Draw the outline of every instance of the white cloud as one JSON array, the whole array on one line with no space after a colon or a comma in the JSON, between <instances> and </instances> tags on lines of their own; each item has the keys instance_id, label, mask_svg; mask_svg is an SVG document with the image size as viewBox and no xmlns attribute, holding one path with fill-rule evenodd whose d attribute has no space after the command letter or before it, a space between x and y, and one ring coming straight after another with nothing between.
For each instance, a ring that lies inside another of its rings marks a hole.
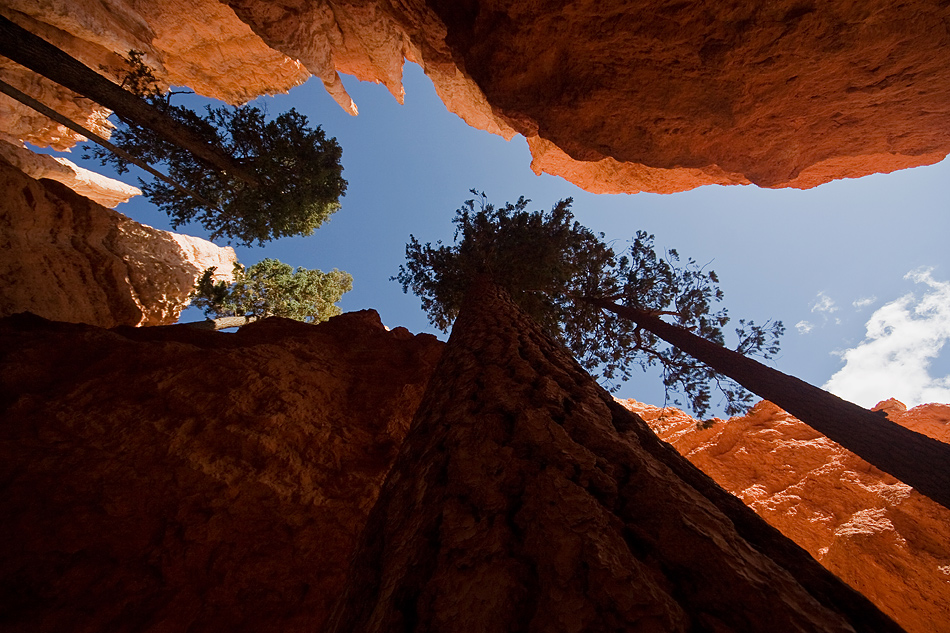
<instances>
[{"instance_id":1,"label":"white cloud","mask_svg":"<svg viewBox=\"0 0 950 633\"><path fill-rule=\"evenodd\" d=\"M918 299L914 293L910 293L877 309L866 323L866 338L857 346L839 353L846 364L823 387L839 396L868 407L889 397L895 397L909 406L930 402L950 403L950 376L932 377L929 371L932 360L939 356L941 348L950 340L950 282L938 281L931 276L932 269L920 268L907 274L905 278L925 286L923 295Z\"/></svg>"},{"instance_id":2,"label":"white cloud","mask_svg":"<svg viewBox=\"0 0 950 633\"><path fill-rule=\"evenodd\" d=\"M829 296L823 292L819 292L816 301L811 308L811 312L830 313L837 311L838 308L834 305L834 301Z\"/></svg>"},{"instance_id":3,"label":"white cloud","mask_svg":"<svg viewBox=\"0 0 950 633\"><path fill-rule=\"evenodd\" d=\"M803 320L795 324L795 327L798 331L802 335L810 333L814 329L814 325L807 321Z\"/></svg>"},{"instance_id":4,"label":"white cloud","mask_svg":"<svg viewBox=\"0 0 950 633\"><path fill-rule=\"evenodd\" d=\"M856 300L852 303L853 307L860 309L868 306L877 301L877 296L870 296L872 297L867 297Z\"/></svg>"}]
</instances>

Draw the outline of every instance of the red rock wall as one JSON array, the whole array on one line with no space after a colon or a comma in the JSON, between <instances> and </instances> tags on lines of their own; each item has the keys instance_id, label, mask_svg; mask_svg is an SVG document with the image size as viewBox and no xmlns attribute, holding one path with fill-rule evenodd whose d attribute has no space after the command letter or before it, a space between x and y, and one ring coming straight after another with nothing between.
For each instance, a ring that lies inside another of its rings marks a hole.
<instances>
[{"instance_id":1,"label":"red rock wall","mask_svg":"<svg viewBox=\"0 0 950 633\"><path fill-rule=\"evenodd\" d=\"M705 171L709 182L750 182L767 187L809 187L828 180L936 162L950 151L950 29L950 5L922 1L898 4L887 0L814 2L780 0L775 2L685 3L674 0L585 0L556 5L530 0L500 3L476 1L460 5L452 0L428 1L447 25L448 41L459 64L478 84L495 110L519 132L548 140L576 160L598 163L609 157L625 165L671 170L674 179L682 169Z\"/></svg>"},{"instance_id":2,"label":"red rock wall","mask_svg":"<svg viewBox=\"0 0 950 633\"><path fill-rule=\"evenodd\" d=\"M443 344L428 335L413 336L402 328L386 332L375 312L349 313L315 326L279 319L264 320L229 335L175 327L108 330L21 317L0 320L0 629L5 632L206 631L290 632L318 630L341 587L351 549L407 428Z\"/></svg>"},{"instance_id":3,"label":"red rock wall","mask_svg":"<svg viewBox=\"0 0 950 633\"><path fill-rule=\"evenodd\" d=\"M216 266L224 279L230 277L236 257L232 248L216 246L208 241L148 227L79 195L57 182L32 179L0 159L0 191L4 192L0 210L0 317L26 311L51 319L110 327L118 325L158 325L174 323L187 303L197 277L208 267Z\"/></svg>"},{"instance_id":4,"label":"red rock wall","mask_svg":"<svg viewBox=\"0 0 950 633\"><path fill-rule=\"evenodd\" d=\"M558 174L594 192L678 191L710 183L809 188L836 178L854 177L938 162L950 151L950 5L922 0L907 2L873 1L686 3L675 0L579 0L574 2L417 0L371 4L334 0L316 7L298 0L280 9L258 0L230 0L229 5L269 44L305 62L318 76L335 78L335 69L385 83L399 95L397 70L404 56L423 65L448 107L471 124L503 134L521 133L529 139L535 171Z\"/></svg>"},{"instance_id":5,"label":"red rock wall","mask_svg":"<svg viewBox=\"0 0 950 633\"><path fill-rule=\"evenodd\" d=\"M950 631L950 512L888 475L876 469L770 403L762 401L746 416L720 421L707 430L698 430L694 419L680 411L625 400L625 406L645 418L658 435L810 553L826 567L868 597L911 633L944 633ZM893 399L877 405L895 422L943 441L950 439L950 405L930 404L908 409Z\"/></svg>"},{"instance_id":6,"label":"red rock wall","mask_svg":"<svg viewBox=\"0 0 950 633\"><path fill-rule=\"evenodd\" d=\"M691 3L675 0L577 0L568 2L466 0L285 1L277 4L263 0L111 2L108 10L89 2L6 0L1 12L58 43L93 67L104 65L115 73L128 49L144 50L165 79L233 102L292 87L313 72L347 112L358 112L339 79L339 72L382 83L401 101L401 69L405 59L422 65L448 108L476 127L509 137L519 132L528 139L534 171L560 175L593 192L673 192L713 183L807 188L832 180L935 163L950 151L950 4L920 0L721 2ZM0 116L6 136L68 146L70 135L0 97ZM40 99L92 121L103 118L68 94L57 97L52 86L30 80L9 66L1 74Z\"/></svg>"}]
</instances>

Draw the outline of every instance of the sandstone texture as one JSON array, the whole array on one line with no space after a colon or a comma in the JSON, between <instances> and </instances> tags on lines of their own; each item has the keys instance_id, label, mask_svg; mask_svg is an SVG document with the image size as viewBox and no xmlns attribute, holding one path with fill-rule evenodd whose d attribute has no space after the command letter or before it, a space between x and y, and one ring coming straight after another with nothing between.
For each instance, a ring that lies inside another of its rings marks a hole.
<instances>
[{"instance_id":1,"label":"sandstone texture","mask_svg":"<svg viewBox=\"0 0 950 633\"><path fill-rule=\"evenodd\" d=\"M413 336L402 327L388 332L373 311L341 315L317 326L273 318L246 326L235 334L200 331L184 326L106 330L19 316L0 320L0 630L13 633L185 631L318 632L343 584L349 554L402 441L443 345L430 335Z\"/></svg>"},{"instance_id":2,"label":"sandstone texture","mask_svg":"<svg viewBox=\"0 0 950 633\"><path fill-rule=\"evenodd\" d=\"M674 0L582 0L555 4L526 0L499 3L488 0L312 1L212 0L183 3L179 0L93 2L4 0L0 12L54 42L92 66L119 78L121 58L130 49L143 50L163 80L236 103L263 93L287 90L314 73L347 112L358 112L338 77L340 72L386 85L398 100L402 98L401 69L406 59L422 66L449 109L474 126L510 138L518 132L528 139L534 171L560 175L593 192L679 191L707 184L755 184L765 187L811 187L833 180L935 163L950 151L950 5L922 0L894 3L887 0L810 2L782 0L766 3L685 3ZM73 136L0 97L0 119L7 138L67 147ZM28 93L100 128L105 112L7 64L0 74Z\"/></svg>"},{"instance_id":3,"label":"sandstone texture","mask_svg":"<svg viewBox=\"0 0 950 633\"><path fill-rule=\"evenodd\" d=\"M217 266L220 279L230 279L236 257L232 247L222 248L202 239L154 229L100 205L51 180L34 180L0 159L0 188L4 193L0 213L0 316L28 311L53 320L87 323L107 327L119 325L157 325L174 323L185 306L196 279L208 267Z\"/></svg>"},{"instance_id":4,"label":"sandstone texture","mask_svg":"<svg viewBox=\"0 0 950 633\"><path fill-rule=\"evenodd\" d=\"M67 159L33 152L23 147L0 141L0 158L32 178L38 180L43 178L60 182L79 194L101 205L112 208L142 193L139 189L78 166Z\"/></svg>"},{"instance_id":5,"label":"sandstone texture","mask_svg":"<svg viewBox=\"0 0 950 633\"><path fill-rule=\"evenodd\" d=\"M487 283L467 298L397 459L373 509L351 567L347 587L326 629L334 633L409 631L592 631L747 631L876 631L901 630L872 606L654 436L643 421L622 407L501 293Z\"/></svg>"},{"instance_id":6,"label":"sandstone texture","mask_svg":"<svg viewBox=\"0 0 950 633\"><path fill-rule=\"evenodd\" d=\"M813 2L782 0L766 3L685 3L674 0L580 0L555 7L536 0L506 2L474 1L461 6L450 0L431 0L427 3L443 19L454 58L476 82L495 111L520 133L549 141L574 160L590 163L595 175L613 160L636 171L640 166L669 171L672 179L704 172L709 183L752 183L768 187L810 187L828 180L936 162L950 151L950 62L944 52L950 44L950 4L926 2L893 3L886 0Z\"/></svg>"},{"instance_id":7,"label":"sandstone texture","mask_svg":"<svg viewBox=\"0 0 950 633\"><path fill-rule=\"evenodd\" d=\"M515 131L527 137L533 156L532 169L562 176L593 192L681 191L705 184L755 184L767 187L812 187L827 181L939 162L950 150L950 65L944 53L950 44L950 6L925 2L852 2L684 3L673 0L588 0L554 5L533 0L509 2L441 0L363 3L335 0L317 5L299 0L283 3L282 10L256 0L228 0L234 11L272 46L305 62L348 110L355 111L335 79L335 70L386 84L399 96L398 70L404 57L423 66L448 108L473 125L510 137Z\"/></svg>"},{"instance_id":8,"label":"sandstone texture","mask_svg":"<svg viewBox=\"0 0 950 633\"><path fill-rule=\"evenodd\" d=\"M950 512L899 481L873 467L767 401L760 402L746 416L717 421L710 429L698 429L695 420L679 410L661 408L626 400L624 405L644 418L658 435L782 532L811 553L822 564L873 601L911 633L937 633L950 631ZM876 405L893 421L942 441L950 440L950 404L924 404L909 410L894 399Z\"/></svg>"}]
</instances>

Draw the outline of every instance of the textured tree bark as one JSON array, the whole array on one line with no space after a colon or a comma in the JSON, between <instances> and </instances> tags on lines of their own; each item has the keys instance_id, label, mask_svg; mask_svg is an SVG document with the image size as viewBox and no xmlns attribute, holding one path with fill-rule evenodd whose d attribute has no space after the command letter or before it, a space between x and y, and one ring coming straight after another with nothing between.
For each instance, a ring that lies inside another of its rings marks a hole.
<instances>
[{"instance_id":1,"label":"textured tree bark","mask_svg":"<svg viewBox=\"0 0 950 633\"><path fill-rule=\"evenodd\" d=\"M136 124L153 130L171 142L191 152L197 157L215 167L251 184L257 184L257 178L234 160L202 139L167 115L153 107L137 96L125 90L56 47L4 17L0 15L0 54L67 88L112 110L120 117Z\"/></svg>"},{"instance_id":2,"label":"textured tree bark","mask_svg":"<svg viewBox=\"0 0 950 633\"><path fill-rule=\"evenodd\" d=\"M900 631L899 627L658 439L640 419L617 404L573 359L493 286L481 283L469 294L398 457L370 517L349 572L347 586L326 629L336 633L409 631L496 632L539 631L773 631Z\"/></svg>"},{"instance_id":3,"label":"textured tree bark","mask_svg":"<svg viewBox=\"0 0 950 633\"><path fill-rule=\"evenodd\" d=\"M792 376L787 375L743 355L713 343L640 310L597 299L587 299L594 305L629 319L763 398L770 401L876 467L896 477L936 502L950 509L950 445L905 428L888 420L884 416L870 411Z\"/></svg>"}]
</instances>

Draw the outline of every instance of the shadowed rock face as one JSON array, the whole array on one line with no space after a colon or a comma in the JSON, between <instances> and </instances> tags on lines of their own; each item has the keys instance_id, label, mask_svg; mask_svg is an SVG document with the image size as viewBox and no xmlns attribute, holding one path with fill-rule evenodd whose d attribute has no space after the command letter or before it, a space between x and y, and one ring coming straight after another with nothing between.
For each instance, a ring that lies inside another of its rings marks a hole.
<instances>
[{"instance_id":1,"label":"shadowed rock face","mask_svg":"<svg viewBox=\"0 0 950 633\"><path fill-rule=\"evenodd\" d=\"M333 633L399 631L808 631L871 631L900 630L874 608L656 438L641 419L619 406L557 345L495 289L487 285L469 296L394 466L372 512L351 567L347 587L327 628Z\"/></svg>"},{"instance_id":2,"label":"shadowed rock face","mask_svg":"<svg viewBox=\"0 0 950 633\"><path fill-rule=\"evenodd\" d=\"M159 230L136 222L75 193L64 185L48 180L34 180L0 159L0 188L4 193L0 208L0 317L26 311L51 319L110 327L118 325L160 325L174 323L187 303L197 277L208 267L217 266L219 279L230 279L236 257L232 247L220 247L202 239Z\"/></svg>"},{"instance_id":3,"label":"shadowed rock face","mask_svg":"<svg viewBox=\"0 0 950 633\"><path fill-rule=\"evenodd\" d=\"M342 315L315 326L279 319L264 320L227 335L181 327L105 330L17 316L0 321L0 629L5 632L200 631L296 632L318 631L343 584L349 554L405 433L443 344L430 335L413 336L403 328L387 332L373 311Z\"/></svg>"},{"instance_id":4,"label":"shadowed rock face","mask_svg":"<svg viewBox=\"0 0 950 633\"><path fill-rule=\"evenodd\" d=\"M718 422L708 429L697 429L695 420L679 410L659 408L634 401L623 401L626 407L644 417L661 438L672 443L676 449L806 550L831 571L864 594L911 633L947 633L950 626L950 511L872 466L767 401L760 402L745 416ZM942 441L950 440L950 405L928 404L908 410L899 401L889 400L877 405L892 421Z\"/></svg>"}]
</instances>

